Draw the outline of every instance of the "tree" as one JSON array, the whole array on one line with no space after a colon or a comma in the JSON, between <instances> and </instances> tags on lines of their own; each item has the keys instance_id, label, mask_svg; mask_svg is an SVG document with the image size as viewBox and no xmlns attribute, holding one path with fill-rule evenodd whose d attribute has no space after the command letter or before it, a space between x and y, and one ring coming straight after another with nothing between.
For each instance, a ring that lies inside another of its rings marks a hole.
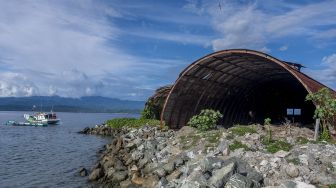
<instances>
[{"instance_id":1,"label":"tree","mask_svg":"<svg viewBox=\"0 0 336 188\"><path fill-rule=\"evenodd\" d=\"M317 92L313 93L309 93L306 98L307 101L311 101L315 104L316 108L314 114L314 119L320 119L321 121L322 127L322 131L321 138L325 140L329 140L330 136L329 132L336 127L336 95L332 94L330 89L326 88L322 88Z\"/></svg>"}]
</instances>

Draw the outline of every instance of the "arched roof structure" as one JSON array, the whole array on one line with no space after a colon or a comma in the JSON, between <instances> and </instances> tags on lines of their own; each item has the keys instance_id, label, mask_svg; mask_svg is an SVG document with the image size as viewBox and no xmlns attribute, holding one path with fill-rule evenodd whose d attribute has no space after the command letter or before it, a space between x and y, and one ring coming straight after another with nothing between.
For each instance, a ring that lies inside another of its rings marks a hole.
<instances>
[{"instance_id":1,"label":"arched roof structure","mask_svg":"<svg viewBox=\"0 0 336 188\"><path fill-rule=\"evenodd\" d=\"M282 121L286 114L286 108L293 108L301 109L302 113L298 120L306 123L312 120L313 113L315 106L310 102L306 102L305 97L308 93L317 91L321 88L325 86L301 72L299 64L288 63L261 52L243 49L233 49L215 52L199 59L191 64L182 71L172 88L165 102L161 115L161 120L172 128L179 128L187 124L188 120L194 115L199 113L203 109L209 108L219 110L224 116L220 123L225 126L232 126L233 124L255 122L262 122L264 118L270 117L275 121Z\"/></svg>"}]
</instances>

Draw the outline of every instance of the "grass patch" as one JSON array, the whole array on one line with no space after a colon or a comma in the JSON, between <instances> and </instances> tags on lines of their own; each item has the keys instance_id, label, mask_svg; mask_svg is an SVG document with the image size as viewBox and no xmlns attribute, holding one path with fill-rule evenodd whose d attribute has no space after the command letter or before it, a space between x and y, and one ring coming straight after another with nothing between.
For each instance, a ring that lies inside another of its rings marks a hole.
<instances>
[{"instance_id":1,"label":"grass patch","mask_svg":"<svg viewBox=\"0 0 336 188\"><path fill-rule=\"evenodd\" d=\"M303 137L297 137L297 141L296 139L297 143L298 143L302 145L305 144L309 143L309 140L307 138Z\"/></svg>"},{"instance_id":2,"label":"grass patch","mask_svg":"<svg viewBox=\"0 0 336 188\"><path fill-rule=\"evenodd\" d=\"M191 149L192 147L196 146L198 142L201 138L201 136L196 134L192 134L194 135L182 136L180 138L182 146L182 149L185 150Z\"/></svg>"},{"instance_id":3,"label":"grass patch","mask_svg":"<svg viewBox=\"0 0 336 188\"><path fill-rule=\"evenodd\" d=\"M300 160L297 158L293 158L291 159L287 159L288 164L289 163L293 163L295 165L299 165L300 164Z\"/></svg>"},{"instance_id":4,"label":"grass patch","mask_svg":"<svg viewBox=\"0 0 336 188\"><path fill-rule=\"evenodd\" d=\"M240 148L245 148L243 149L247 150L250 148L248 146L244 144L239 141L235 140L232 144L229 145L229 149L232 151L233 151Z\"/></svg>"},{"instance_id":5,"label":"grass patch","mask_svg":"<svg viewBox=\"0 0 336 188\"><path fill-rule=\"evenodd\" d=\"M241 136L243 136L248 133L257 133L256 129L252 127L246 126L236 126L238 127L234 127L229 130L231 130L233 134Z\"/></svg>"},{"instance_id":6,"label":"grass patch","mask_svg":"<svg viewBox=\"0 0 336 188\"><path fill-rule=\"evenodd\" d=\"M235 137L233 134L229 133L226 137L227 140L233 140Z\"/></svg>"},{"instance_id":7,"label":"grass patch","mask_svg":"<svg viewBox=\"0 0 336 188\"><path fill-rule=\"evenodd\" d=\"M106 123L109 126L115 128L129 127L130 128L139 128L145 125L152 126L156 126L160 125L160 121L159 120L151 119L147 119L125 118L114 118L116 119L107 120Z\"/></svg>"},{"instance_id":8,"label":"grass patch","mask_svg":"<svg viewBox=\"0 0 336 188\"><path fill-rule=\"evenodd\" d=\"M320 187L322 188L336 188L336 184L327 184L329 185L324 185Z\"/></svg>"},{"instance_id":9,"label":"grass patch","mask_svg":"<svg viewBox=\"0 0 336 188\"><path fill-rule=\"evenodd\" d=\"M281 150L285 151L289 151L292 147L292 145L291 144L284 141L278 140L270 140L270 142L267 138L263 137L265 138L262 138L262 145L263 143L266 147L266 150L271 153L276 153L276 152Z\"/></svg>"},{"instance_id":10,"label":"grass patch","mask_svg":"<svg viewBox=\"0 0 336 188\"><path fill-rule=\"evenodd\" d=\"M217 131L213 133L208 133L205 135L206 139L209 143L214 144L218 143L221 135L222 133L221 131Z\"/></svg>"}]
</instances>

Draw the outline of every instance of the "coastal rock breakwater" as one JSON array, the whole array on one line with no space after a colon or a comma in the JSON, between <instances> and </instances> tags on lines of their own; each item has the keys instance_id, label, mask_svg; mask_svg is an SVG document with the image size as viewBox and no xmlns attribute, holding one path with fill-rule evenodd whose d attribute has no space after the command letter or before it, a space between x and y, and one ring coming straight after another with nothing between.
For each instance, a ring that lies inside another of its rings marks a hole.
<instances>
[{"instance_id":1,"label":"coastal rock breakwater","mask_svg":"<svg viewBox=\"0 0 336 188\"><path fill-rule=\"evenodd\" d=\"M273 153L268 151L268 146L262 142L267 133L261 126L254 126L250 129L254 131L240 132L233 129L221 129L202 132L190 127L184 127L178 131L168 130L161 130L157 127L146 126L136 129L128 128L114 129L104 126L96 126L96 128L87 128L81 133L90 134L112 135L114 139L111 144L107 144L98 162L92 169L89 176L89 180L98 183L98 187L162 187L166 188L179 187L187 188L202 187L252 187L312 187L336 183L336 145L325 143L314 143L302 139L311 136L311 130L293 127L291 131L291 137L277 127L273 127L275 139L283 139L293 146L287 151L280 150Z\"/></svg>"}]
</instances>

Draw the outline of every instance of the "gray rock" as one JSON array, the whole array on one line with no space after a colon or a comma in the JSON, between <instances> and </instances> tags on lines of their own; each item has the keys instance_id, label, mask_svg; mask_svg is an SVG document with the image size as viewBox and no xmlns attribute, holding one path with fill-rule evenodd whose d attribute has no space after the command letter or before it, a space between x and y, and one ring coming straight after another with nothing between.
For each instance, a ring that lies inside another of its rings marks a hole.
<instances>
[{"instance_id":1,"label":"gray rock","mask_svg":"<svg viewBox=\"0 0 336 188\"><path fill-rule=\"evenodd\" d=\"M259 183L262 182L263 178L263 175L258 172L253 168L246 162L238 159L236 159L237 171L240 174L247 177L247 178Z\"/></svg>"},{"instance_id":2,"label":"gray rock","mask_svg":"<svg viewBox=\"0 0 336 188\"><path fill-rule=\"evenodd\" d=\"M175 166L178 167L182 166L184 164L184 160L181 158L179 158L175 160ZM335 168L336 170L336 167Z\"/></svg>"},{"instance_id":3,"label":"gray rock","mask_svg":"<svg viewBox=\"0 0 336 188\"><path fill-rule=\"evenodd\" d=\"M166 175L166 171L162 168L159 168L155 170L155 174L159 176L157 177L164 177Z\"/></svg>"},{"instance_id":4,"label":"gray rock","mask_svg":"<svg viewBox=\"0 0 336 188\"><path fill-rule=\"evenodd\" d=\"M112 177L112 180L117 181L119 182L124 180L126 179L128 175L127 171L118 171L114 173Z\"/></svg>"},{"instance_id":5,"label":"gray rock","mask_svg":"<svg viewBox=\"0 0 336 188\"><path fill-rule=\"evenodd\" d=\"M79 175L83 177L83 176L87 176L88 174L88 172L86 168L81 168L79 171Z\"/></svg>"},{"instance_id":6,"label":"gray rock","mask_svg":"<svg viewBox=\"0 0 336 188\"><path fill-rule=\"evenodd\" d=\"M163 166L163 168L168 174L172 173L175 169L175 165L173 161L172 161L170 162L169 162Z\"/></svg>"},{"instance_id":7,"label":"gray rock","mask_svg":"<svg viewBox=\"0 0 336 188\"><path fill-rule=\"evenodd\" d=\"M274 154L275 157L284 158L290 154L290 152L286 152L286 151L281 150L277 152Z\"/></svg>"},{"instance_id":8,"label":"gray rock","mask_svg":"<svg viewBox=\"0 0 336 188\"><path fill-rule=\"evenodd\" d=\"M139 166L139 168L143 168L149 161L150 160L146 157L144 158L139 160L138 164Z\"/></svg>"},{"instance_id":9,"label":"gray rock","mask_svg":"<svg viewBox=\"0 0 336 188\"><path fill-rule=\"evenodd\" d=\"M195 168L194 168L192 172L191 172L187 178L185 178L186 182L194 182L192 183L198 187L206 187L207 183L207 180L203 174L200 168L201 167L197 167ZM189 185L193 185L191 184L186 184Z\"/></svg>"},{"instance_id":10,"label":"gray rock","mask_svg":"<svg viewBox=\"0 0 336 188\"><path fill-rule=\"evenodd\" d=\"M126 147L127 148L131 149L131 150L135 148L136 148L136 144L133 142L131 142L127 144Z\"/></svg>"},{"instance_id":11,"label":"gray rock","mask_svg":"<svg viewBox=\"0 0 336 188\"><path fill-rule=\"evenodd\" d=\"M244 176L243 176L239 174L233 174L235 175L231 176L227 183L225 184L225 188L251 188L253 187L253 183L252 180L249 179Z\"/></svg>"},{"instance_id":12,"label":"gray rock","mask_svg":"<svg viewBox=\"0 0 336 188\"><path fill-rule=\"evenodd\" d=\"M287 175L293 178L295 178L299 176L299 170L296 166L292 165L288 165L285 169Z\"/></svg>"},{"instance_id":13,"label":"gray rock","mask_svg":"<svg viewBox=\"0 0 336 188\"><path fill-rule=\"evenodd\" d=\"M112 168L110 168L105 171L107 175L108 178L112 178L113 174L117 171L115 169L111 167Z\"/></svg>"},{"instance_id":14,"label":"gray rock","mask_svg":"<svg viewBox=\"0 0 336 188\"><path fill-rule=\"evenodd\" d=\"M283 183L278 187L283 188L315 188L315 186L310 184L307 184L303 182L297 181L287 181Z\"/></svg>"},{"instance_id":15,"label":"gray rock","mask_svg":"<svg viewBox=\"0 0 336 188\"><path fill-rule=\"evenodd\" d=\"M305 154L300 155L298 156L300 163L305 164L303 165L308 165L308 156Z\"/></svg>"},{"instance_id":16,"label":"gray rock","mask_svg":"<svg viewBox=\"0 0 336 188\"><path fill-rule=\"evenodd\" d=\"M217 149L219 152L221 154L225 156L229 155L230 151L229 148L229 144L226 140L222 140L222 142L221 140L217 148Z\"/></svg>"},{"instance_id":17,"label":"gray rock","mask_svg":"<svg viewBox=\"0 0 336 188\"><path fill-rule=\"evenodd\" d=\"M181 174L182 176L182 172L179 170L175 170L175 171L171 173L171 174L166 177L168 181L172 181L177 179L180 178Z\"/></svg>"},{"instance_id":18,"label":"gray rock","mask_svg":"<svg viewBox=\"0 0 336 188\"><path fill-rule=\"evenodd\" d=\"M233 162L225 166L220 169L216 170L214 170L212 176L208 181L209 185L215 188L218 188L223 186L226 181L227 183L227 181L234 172L235 168L235 163Z\"/></svg>"},{"instance_id":19,"label":"gray rock","mask_svg":"<svg viewBox=\"0 0 336 188\"><path fill-rule=\"evenodd\" d=\"M91 181L95 181L102 177L104 174L103 170L102 168L98 168L94 170L93 170L89 176L89 180Z\"/></svg>"},{"instance_id":20,"label":"gray rock","mask_svg":"<svg viewBox=\"0 0 336 188\"><path fill-rule=\"evenodd\" d=\"M124 165L121 160L116 159L115 161L114 168L117 170L126 170L127 169Z\"/></svg>"},{"instance_id":21,"label":"gray rock","mask_svg":"<svg viewBox=\"0 0 336 188\"><path fill-rule=\"evenodd\" d=\"M197 182L185 182L185 184L184 182L180 188L199 188L202 186Z\"/></svg>"},{"instance_id":22,"label":"gray rock","mask_svg":"<svg viewBox=\"0 0 336 188\"><path fill-rule=\"evenodd\" d=\"M136 150L132 152L131 155L132 159L136 161L142 158L144 155L143 153L137 150Z\"/></svg>"},{"instance_id":23,"label":"gray rock","mask_svg":"<svg viewBox=\"0 0 336 188\"><path fill-rule=\"evenodd\" d=\"M121 181L120 184L120 188L128 188L133 187L132 184L133 183L129 180L124 180L126 181Z\"/></svg>"},{"instance_id":24,"label":"gray rock","mask_svg":"<svg viewBox=\"0 0 336 188\"><path fill-rule=\"evenodd\" d=\"M169 183L165 177L162 177L158 183L158 187L162 187L168 184Z\"/></svg>"},{"instance_id":25,"label":"gray rock","mask_svg":"<svg viewBox=\"0 0 336 188\"><path fill-rule=\"evenodd\" d=\"M218 169L222 167L223 160L215 157L208 157L204 158L200 163L200 166L203 172L210 171L210 172L214 170L212 169Z\"/></svg>"}]
</instances>

